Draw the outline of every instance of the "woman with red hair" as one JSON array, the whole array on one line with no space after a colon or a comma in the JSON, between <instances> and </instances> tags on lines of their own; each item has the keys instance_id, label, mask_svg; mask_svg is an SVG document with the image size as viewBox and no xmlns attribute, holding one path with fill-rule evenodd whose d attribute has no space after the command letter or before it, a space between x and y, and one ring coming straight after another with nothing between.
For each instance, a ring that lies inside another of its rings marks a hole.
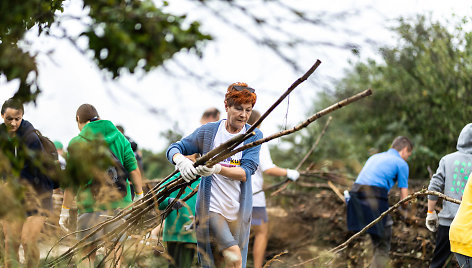
<instances>
[{"instance_id":1,"label":"woman with red hair","mask_svg":"<svg viewBox=\"0 0 472 268\"><path fill-rule=\"evenodd\" d=\"M184 156L199 153L203 155L239 134L243 134L250 127L247 123L256 101L255 90L244 83L233 83L228 87L224 102L228 118L215 122L206 124L195 130L192 134L173 144L167 150L167 159L177 167L186 181L191 181L198 175L202 176L196 204L196 223L198 254L199 260L203 267L220 267L224 265L228 267L245 267L246 263L252 207L252 197L251 178L258 166L260 146L247 149L232 156L209 168L204 165L193 168L193 162ZM256 128L256 134L237 147L262 138L262 133Z\"/></svg>"}]
</instances>

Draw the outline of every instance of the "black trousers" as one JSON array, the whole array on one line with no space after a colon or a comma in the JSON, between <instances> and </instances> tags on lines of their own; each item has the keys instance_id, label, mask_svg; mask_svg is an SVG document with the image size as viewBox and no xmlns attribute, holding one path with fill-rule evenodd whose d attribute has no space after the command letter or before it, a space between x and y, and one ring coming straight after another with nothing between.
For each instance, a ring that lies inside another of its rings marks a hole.
<instances>
[{"instance_id":1,"label":"black trousers","mask_svg":"<svg viewBox=\"0 0 472 268\"><path fill-rule=\"evenodd\" d=\"M383 268L387 266L389 262L389 254L391 246L392 228L393 221L389 215L387 215L387 223L384 227L384 232L382 236L377 235L373 234L370 234L374 249L373 257L371 263L370 268Z\"/></svg>"},{"instance_id":2,"label":"black trousers","mask_svg":"<svg viewBox=\"0 0 472 268\"><path fill-rule=\"evenodd\" d=\"M439 225L436 235L436 244L432 259L431 261L430 268L442 268L447 259L451 254L450 244L449 237L449 232L450 226L447 226Z\"/></svg>"}]
</instances>

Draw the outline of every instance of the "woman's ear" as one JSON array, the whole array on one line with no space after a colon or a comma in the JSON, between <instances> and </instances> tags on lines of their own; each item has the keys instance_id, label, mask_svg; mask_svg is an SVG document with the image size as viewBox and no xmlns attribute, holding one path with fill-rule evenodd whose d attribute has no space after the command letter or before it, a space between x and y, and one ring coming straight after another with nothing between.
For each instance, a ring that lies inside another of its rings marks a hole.
<instances>
[{"instance_id":1,"label":"woman's ear","mask_svg":"<svg viewBox=\"0 0 472 268\"><path fill-rule=\"evenodd\" d=\"M224 101L225 107L225 111L228 112L228 108L229 108L226 100Z\"/></svg>"}]
</instances>

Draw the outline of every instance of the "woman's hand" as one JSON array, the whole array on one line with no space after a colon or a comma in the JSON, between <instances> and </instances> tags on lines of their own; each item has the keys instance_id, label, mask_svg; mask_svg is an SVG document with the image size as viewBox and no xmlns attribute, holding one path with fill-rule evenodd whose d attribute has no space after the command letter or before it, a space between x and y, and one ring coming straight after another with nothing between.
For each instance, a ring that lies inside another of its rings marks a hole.
<instances>
[{"instance_id":1,"label":"woman's hand","mask_svg":"<svg viewBox=\"0 0 472 268\"><path fill-rule=\"evenodd\" d=\"M209 176L220 173L221 169L221 165L220 164L216 164L212 167L208 167L204 165L201 165L196 168L197 174L203 177Z\"/></svg>"},{"instance_id":2,"label":"woman's hand","mask_svg":"<svg viewBox=\"0 0 472 268\"><path fill-rule=\"evenodd\" d=\"M183 179L187 182L189 182L195 179L197 174L197 171L193 165L192 161L181 154L176 154L173 158L173 160L176 164L177 169L179 170Z\"/></svg>"}]
</instances>

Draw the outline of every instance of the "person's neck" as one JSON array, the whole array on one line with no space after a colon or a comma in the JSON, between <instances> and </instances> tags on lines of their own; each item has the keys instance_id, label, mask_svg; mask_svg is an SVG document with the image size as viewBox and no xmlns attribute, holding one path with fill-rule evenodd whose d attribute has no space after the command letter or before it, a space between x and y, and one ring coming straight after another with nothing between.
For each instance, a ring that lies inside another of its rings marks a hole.
<instances>
[{"instance_id":1,"label":"person's neck","mask_svg":"<svg viewBox=\"0 0 472 268\"><path fill-rule=\"evenodd\" d=\"M239 133L242 129L242 128L237 129L232 127L229 123L228 120L226 120L225 127L227 131L231 134L235 134Z\"/></svg>"}]
</instances>

